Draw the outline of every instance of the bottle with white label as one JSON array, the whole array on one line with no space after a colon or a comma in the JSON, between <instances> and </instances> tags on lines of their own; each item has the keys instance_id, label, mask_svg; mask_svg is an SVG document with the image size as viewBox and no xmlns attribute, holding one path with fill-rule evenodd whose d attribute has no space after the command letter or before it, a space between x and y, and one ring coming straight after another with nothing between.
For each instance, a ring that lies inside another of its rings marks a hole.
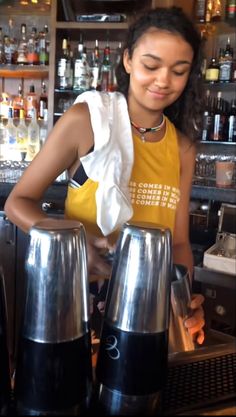
<instances>
[{"instance_id":1,"label":"bottle with white label","mask_svg":"<svg viewBox=\"0 0 236 417\"><path fill-rule=\"evenodd\" d=\"M40 149L40 128L37 119L36 111L34 111L32 115L32 118L28 126L28 146L26 159L29 161L32 161L39 151Z\"/></svg>"}]
</instances>

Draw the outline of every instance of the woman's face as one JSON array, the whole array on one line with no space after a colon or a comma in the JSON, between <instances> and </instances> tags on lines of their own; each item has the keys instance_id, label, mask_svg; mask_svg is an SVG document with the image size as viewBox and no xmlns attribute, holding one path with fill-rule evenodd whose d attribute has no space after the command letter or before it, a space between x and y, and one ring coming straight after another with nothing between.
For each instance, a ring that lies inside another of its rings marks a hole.
<instances>
[{"instance_id":1,"label":"woman's face","mask_svg":"<svg viewBox=\"0 0 236 417\"><path fill-rule=\"evenodd\" d=\"M130 75L130 83L128 97L130 105L134 104L151 110L160 111L167 107L177 100L182 93L187 83L191 67L193 56L193 51L190 44L185 41L180 35L152 28L139 39L134 49L132 58L130 58L126 50L124 54L124 65L126 70Z\"/></svg>"}]
</instances>

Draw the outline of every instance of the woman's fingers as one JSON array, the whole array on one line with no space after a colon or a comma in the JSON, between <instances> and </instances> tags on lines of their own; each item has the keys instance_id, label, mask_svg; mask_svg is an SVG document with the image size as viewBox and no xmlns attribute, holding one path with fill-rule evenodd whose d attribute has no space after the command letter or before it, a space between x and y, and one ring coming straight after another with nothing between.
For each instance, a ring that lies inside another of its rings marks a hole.
<instances>
[{"instance_id":1,"label":"woman's fingers","mask_svg":"<svg viewBox=\"0 0 236 417\"><path fill-rule=\"evenodd\" d=\"M190 303L190 308L194 310L198 308L203 304L204 300L204 296L201 294L193 294L192 296L191 305Z\"/></svg>"}]
</instances>

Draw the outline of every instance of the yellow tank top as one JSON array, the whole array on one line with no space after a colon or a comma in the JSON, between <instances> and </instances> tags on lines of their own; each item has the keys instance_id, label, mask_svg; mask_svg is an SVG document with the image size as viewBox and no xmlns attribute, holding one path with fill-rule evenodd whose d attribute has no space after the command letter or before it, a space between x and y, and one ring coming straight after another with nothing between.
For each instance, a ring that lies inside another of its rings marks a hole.
<instances>
[{"instance_id":1,"label":"yellow tank top","mask_svg":"<svg viewBox=\"0 0 236 417\"><path fill-rule=\"evenodd\" d=\"M130 194L133 210L132 221L152 222L169 228L173 234L176 210L180 195L179 185L180 177L180 170L179 151L176 130L173 124L166 118L166 132L164 138L158 142L142 142L139 136L133 135L134 151L134 162L129 185L130 189ZM88 179L80 188L73 188L69 184L65 204L65 214L67 218L76 219L81 221L89 232L97 236L103 236L96 222L96 209L95 194L97 189L98 183Z\"/></svg>"}]
</instances>

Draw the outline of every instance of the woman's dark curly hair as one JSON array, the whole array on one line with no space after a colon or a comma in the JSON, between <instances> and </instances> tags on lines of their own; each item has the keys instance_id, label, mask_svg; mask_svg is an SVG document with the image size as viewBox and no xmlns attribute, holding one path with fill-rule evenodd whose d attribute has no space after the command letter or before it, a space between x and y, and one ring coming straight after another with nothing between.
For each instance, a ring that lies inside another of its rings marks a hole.
<instances>
[{"instance_id":1,"label":"woman's dark curly hair","mask_svg":"<svg viewBox=\"0 0 236 417\"><path fill-rule=\"evenodd\" d=\"M202 90L201 68L203 57L203 47L200 34L191 21L179 7L172 7L168 8L157 8L148 11L144 14L135 22L131 25L128 31L126 41L123 46L122 52L127 49L130 57L131 57L139 39L150 27L155 27L181 36L185 41L189 43L193 50L194 54L190 73L188 81L183 93L174 103L165 109L165 113L178 129L187 135L193 141L197 139L201 130L202 112ZM117 90L121 92L127 97L129 86L129 75L125 70L122 58L116 69L117 86Z\"/></svg>"}]
</instances>

